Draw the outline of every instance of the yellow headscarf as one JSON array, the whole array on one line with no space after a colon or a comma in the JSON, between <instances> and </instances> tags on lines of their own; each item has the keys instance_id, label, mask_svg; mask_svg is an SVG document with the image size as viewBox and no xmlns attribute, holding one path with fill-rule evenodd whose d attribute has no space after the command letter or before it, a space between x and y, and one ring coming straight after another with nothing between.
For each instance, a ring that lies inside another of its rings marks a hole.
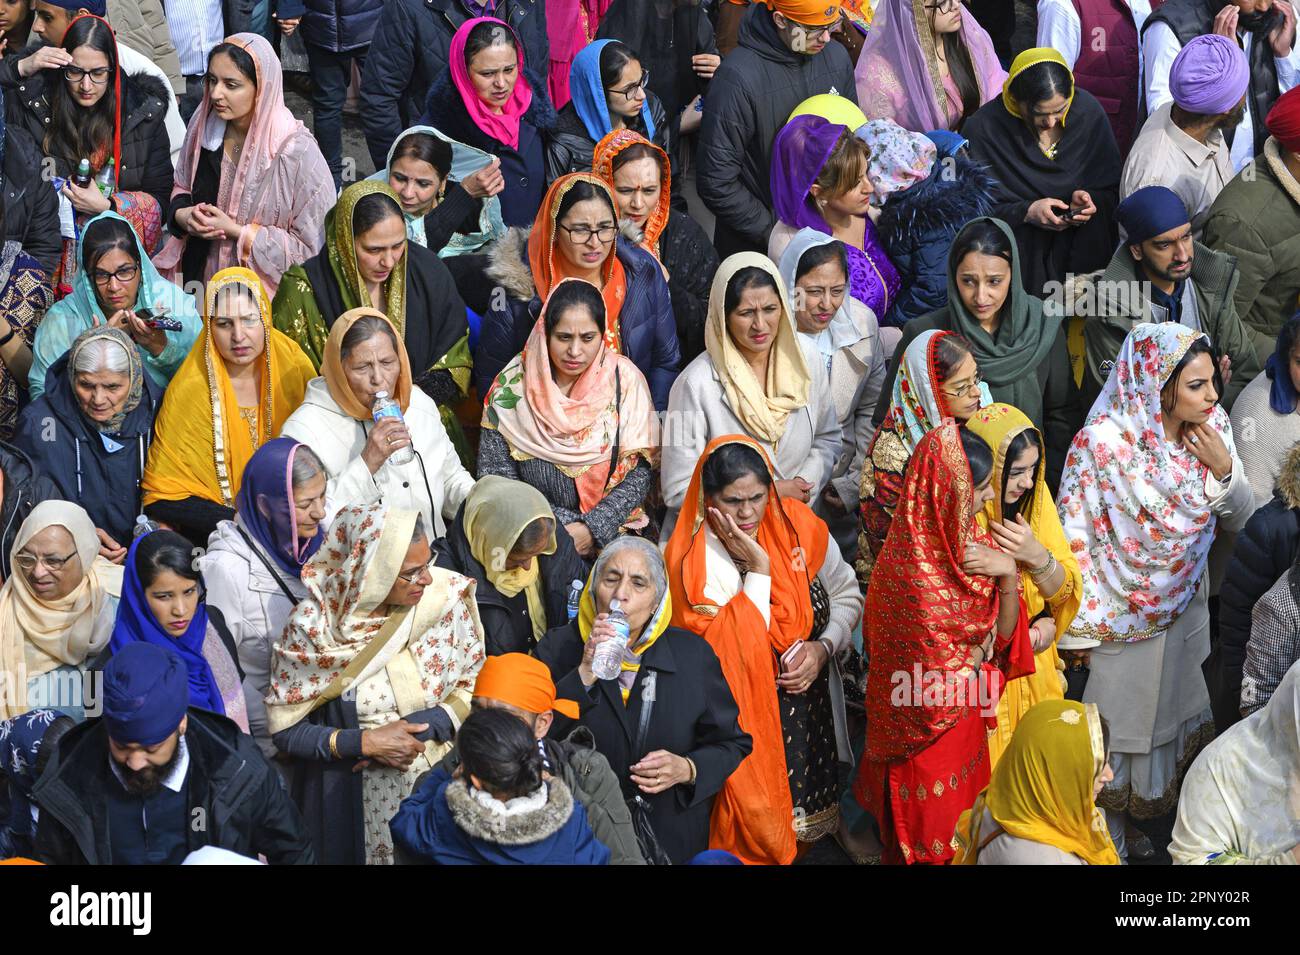
<instances>
[{"instance_id":1,"label":"yellow headscarf","mask_svg":"<svg viewBox=\"0 0 1300 955\"><path fill-rule=\"evenodd\" d=\"M718 269L711 288L706 329L706 350L719 377L728 403L750 437L774 446L784 437L786 422L791 413L808 405L811 377L800 346L784 283L775 264L765 256L750 251L729 256ZM782 308L768 362L766 388L759 382L728 331L725 304L727 285L736 273L745 268L757 268L772 277Z\"/></svg>"},{"instance_id":2,"label":"yellow headscarf","mask_svg":"<svg viewBox=\"0 0 1300 955\"><path fill-rule=\"evenodd\" d=\"M1062 700L1043 702L1028 711L992 777L972 808L959 817L956 836L961 846L953 860L953 864L975 864L988 833L980 834L985 807L997 824L1010 836L1049 845L1079 857L1091 865L1115 865L1120 863L1102 812L1094 804L1093 787L1104 766L1106 756L1099 714L1095 705Z\"/></svg>"},{"instance_id":3,"label":"yellow headscarf","mask_svg":"<svg viewBox=\"0 0 1300 955\"><path fill-rule=\"evenodd\" d=\"M552 531L544 554L554 554L557 546L554 529L555 515L549 503L540 491L527 484L497 475L487 475L478 480L465 500L463 526L473 557L483 566L487 579L501 595L509 599L524 590L535 641L544 637L548 624L542 593L538 559L532 560L527 568L505 569L506 559L521 533L538 519L545 518L552 520Z\"/></svg>"},{"instance_id":4,"label":"yellow headscarf","mask_svg":"<svg viewBox=\"0 0 1300 955\"><path fill-rule=\"evenodd\" d=\"M1010 92L1012 82L1022 73L1031 67L1044 62L1054 62L1065 68L1071 77L1071 88L1067 103L1066 113L1061 117L1063 127L1075 94L1075 86L1073 74L1062 54L1053 48L1039 48L1026 49L1013 60L1006 80L1003 85L1002 102L1008 113L1017 118L1023 119L1019 106Z\"/></svg>"},{"instance_id":5,"label":"yellow headscarf","mask_svg":"<svg viewBox=\"0 0 1300 955\"><path fill-rule=\"evenodd\" d=\"M155 427L155 436L142 482L143 504L196 497L233 508L247 462L262 443L278 435L285 420L302 402L307 384L315 375L313 366L298 344L272 326L270 302L258 276L250 270L237 267L219 271L207 285L203 331L167 387ZM259 401L250 418L243 417L224 361L217 350L211 334L218 294L229 286L244 286L253 292L263 327L265 346L259 360L261 377Z\"/></svg>"}]
</instances>

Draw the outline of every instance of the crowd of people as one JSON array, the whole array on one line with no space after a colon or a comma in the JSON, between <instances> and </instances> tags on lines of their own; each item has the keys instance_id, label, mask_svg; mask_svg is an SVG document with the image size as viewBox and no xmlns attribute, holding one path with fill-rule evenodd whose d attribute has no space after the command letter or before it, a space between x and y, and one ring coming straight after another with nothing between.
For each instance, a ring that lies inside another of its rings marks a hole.
<instances>
[{"instance_id":1,"label":"crowd of people","mask_svg":"<svg viewBox=\"0 0 1300 955\"><path fill-rule=\"evenodd\" d=\"M0 6L0 473L0 858L48 863L792 864L829 837L857 864L1059 864L1300 862L1293 794L1300 781L1300 60L1292 0L1038 0L1035 46L1014 50L1012 0L323 0L8 0ZM373 175L358 181L341 136L350 89L357 95ZM285 103L309 79L311 130Z\"/></svg>"}]
</instances>

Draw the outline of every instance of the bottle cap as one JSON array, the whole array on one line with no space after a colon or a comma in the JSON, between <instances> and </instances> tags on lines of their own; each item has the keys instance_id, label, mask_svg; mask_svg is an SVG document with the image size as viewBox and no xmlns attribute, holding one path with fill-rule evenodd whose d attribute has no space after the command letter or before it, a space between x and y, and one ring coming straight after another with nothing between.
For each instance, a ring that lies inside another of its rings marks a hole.
<instances>
[{"instance_id":1,"label":"bottle cap","mask_svg":"<svg viewBox=\"0 0 1300 955\"><path fill-rule=\"evenodd\" d=\"M579 590L583 589L583 582L578 579L574 579L571 583L571 588L575 590Z\"/></svg>"},{"instance_id":2,"label":"bottle cap","mask_svg":"<svg viewBox=\"0 0 1300 955\"><path fill-rule=\"evenodd\" d=\"M382 399L388 397L388 392L384 391L378 391L374 394L376 399Z\"/></svg>"},{"instance_id":3,"label":"bottle cap","mask_svg":"<svg viewBox=\"0 0 1300 955\"><path fill-rule=\"evenodd\" d=\"M617 612L620 608L620 601L617 599L611 599L609 606L610 612Z\"/></svg>"}]
</instances>

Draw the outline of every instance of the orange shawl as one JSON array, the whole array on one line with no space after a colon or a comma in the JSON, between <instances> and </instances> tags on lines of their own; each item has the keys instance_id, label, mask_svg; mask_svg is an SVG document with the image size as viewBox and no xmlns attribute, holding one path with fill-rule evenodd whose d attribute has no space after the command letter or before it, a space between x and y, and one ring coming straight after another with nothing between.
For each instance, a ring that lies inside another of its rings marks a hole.
<instances>
[{"instance_id":1,"label":"orange shawl","mask_svg":"<svg viewBox=\"0 0 1300 955\"><path fill-rule=\"evenodd\" d=\"M528 242L528 256L537 296L545 303L556 286L565 278L581 278L562 254L557 254L555 246L558 236L558 211L566 193L579 182L587 182L606 195L617 220L617 205L611 187L601 179L589 173L571 173L556 179L549 188L534 223ZM620 353L619 317L622 304L626 297L626 275L622 264L617 257L617 234L602 267L602 296L606 305L606 324L605 341L607 346Z\"/></svg>"},{"instance_id":2,"label":"orange shawl","mask_svg":"<svg viewBox=\"0 0 1300 955\"><path fill-rule=\"evenodd\" d=\"M643 145L654 151L658 157L661 174L661 182L658 203L646 218L642 228L642 246L659 258L658 241L668 223L671 209L671 177L669 160L665 151L632 129L622 128L611 132L601 139L594 149L592 167L593 172L613 188L614 182L614 162L623 151L634 145Z\"/></svg>"},{"instance_id":3,"label":"orange shawl","mask_svg":"<svg viewBox=\"0 0 1300 955\"><path fill-rule=\"evenodd\" d=\"M715 801L711 819L710 848L725 849L749 864L788 864L795 858L796 838L776 686L779 655L810 633L813 619L810 583L825 559L829 537L826 525L803 503L777 497L774 486L756 540L771 557L771 626L766 628L760 611L743 591L721 608L709 603L704 596L706 580L706 544L702 529L706 511L701 487L704 464L719 447L735 442L750 445L766 457L760 445L744 435L725 435L712 440L697 463L677 523L665 551L673 607L672 624L704 636L717 654L725 677L739 707L739 725L753 737L753 751L730 776Z\"/></svg>"}]
</instances>

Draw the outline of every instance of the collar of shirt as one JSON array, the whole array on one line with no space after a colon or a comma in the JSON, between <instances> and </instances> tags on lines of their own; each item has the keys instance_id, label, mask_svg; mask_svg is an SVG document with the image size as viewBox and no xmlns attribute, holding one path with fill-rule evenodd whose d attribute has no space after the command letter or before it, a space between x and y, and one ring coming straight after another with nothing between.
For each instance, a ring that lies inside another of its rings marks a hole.
<instances>
[{"instance_id":1,"label":"collar of shirt","mask_svg":"<svg viewBox=\"0 0 1300 955\"><path fill-rule=\"evenodd\" d=\"M187 776L189 763L188 748L184 736L180 736L178 743L179 752L171 772L162 781L162 785L175 793L179 793ZM110 768L118 781L125 789L126 785L122 769L110 754L109 759Z\"/></svg>"},{"instance_id":2,"label":"collar of shirt","mask_svg":"<svg viewBox=\"0 0 1300 955\"><path fill-rule=\"evenodd\" d=\"M1201 143L1175 124L1170 111L1165 117L1164 126L1166 134L1194 166L1198 167L1207 162L1213 160L1219 149L1225 144L1221 131L1215 130L1210 134L1208 143Z\"/></svg>"}]
</instances>

